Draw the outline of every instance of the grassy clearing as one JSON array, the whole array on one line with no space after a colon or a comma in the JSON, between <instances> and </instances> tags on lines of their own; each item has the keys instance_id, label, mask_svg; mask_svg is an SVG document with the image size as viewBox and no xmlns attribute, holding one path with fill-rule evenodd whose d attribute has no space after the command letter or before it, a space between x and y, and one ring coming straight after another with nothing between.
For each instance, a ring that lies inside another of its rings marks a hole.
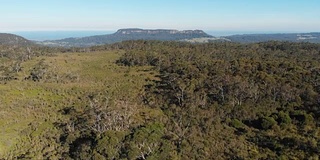
<instances>
[{"instance_id":1,"label":"grassy clearing","mask_svg":"<svg viewBox=\"0 0 320 160\"><path fill-rule=\"evenodd\" d=\"M49 57L37 57L22 63L22 71L18 73L18 80L9 81L7 84L0 84L0 157L4 157L9 158L15 155L30 151L36 149L54 149L54 145L48 148L42 148L41 143L50 141L50 139L44 139L45 133L50 132L55 135L58 131L54 129L53 123L57 121L61 117L59 111L63 107L70 105L76 100L87 93L107 92L111 98L124 98L134 100L145 83L145 78L154 76L148 71L148 67L131 67L131 68L119 66L114 63L121 54L121 51L115 51L113 52L70 53L59 54ZM79 77L74 81L45 81L35 82L31 80L26 80L34 66L42 60L49 66L49 70L56 72L58 79L60 75L75 75ZM38 154L33 156L41 159Z\"/></svg>"}]
</instances>

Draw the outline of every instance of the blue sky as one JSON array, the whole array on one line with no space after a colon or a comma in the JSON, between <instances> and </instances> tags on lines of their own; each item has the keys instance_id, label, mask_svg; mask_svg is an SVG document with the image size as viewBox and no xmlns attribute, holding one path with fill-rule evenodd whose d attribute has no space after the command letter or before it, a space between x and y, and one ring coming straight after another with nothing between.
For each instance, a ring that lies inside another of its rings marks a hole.
<instances>
[{"instance_id":1,"label":"blue sky","mask_svg":"<svg viewBox=\"0 0 320 160\"><path fill-rule=\"evenodd\" d=\"M145 28L154 29L158 28L177 29L195 29L224 31L228 30L235 31L320 31L320 0L0 0L0 31L26 31L49 30L115 30L121 28Z\"/></svg>"}]
</instances>

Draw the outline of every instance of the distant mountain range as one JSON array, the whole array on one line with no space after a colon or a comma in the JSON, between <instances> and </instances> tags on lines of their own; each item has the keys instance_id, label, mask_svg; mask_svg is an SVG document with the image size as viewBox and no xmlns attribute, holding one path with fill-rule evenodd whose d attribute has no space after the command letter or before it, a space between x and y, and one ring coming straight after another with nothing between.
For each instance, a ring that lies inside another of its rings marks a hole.
<instances>
[{"instance_id":1,"label":"distant mountain range","mask_svg":"<svg viewBox=\"0 0 320 160\"><path fill-rule=\"evenodd\" d=\"M149 40L172 41L183 41L195 43L201 43L223 41L242 43L252 43L270 41L278 41L301 42L320 43L320 32L306 33L296 33L274 34L250 34L236 35L220 37L215 37L208 34L201 30L186 30L182 31L174 30L156 29L158 30L132 29L121 29L116 32L112 34L91 36L87 37L77 38L69 38L58 40L36 41L30 41L20 36L12 34L0 33L0 45L31 45L35 43L38 44L47 46L70 47L86 47L93 46L97 45L110 44L127 40Z\"/></svg>"},{"instance_id":2,"label":"distant mountain range","mask_svg":"<svg viewBox=\"0 0 320 160\"><path fill-rule=\"evenodd\" d=\"M12 34L4 33L0 33L0 45L15 45L24 46L31 45L34 43L30 41L20 36L19 36Z\"/></svg>"},{"instance_id":3,"label":"distant mountain range","mask_svg":"<svg viewBox=\"0 0 320 160\"><path fill-rule=\"evenodd\" d=\"M220 41L225 41L241 43L252 43L270 41L282 41L299 42L303 42L320 43L320 33L296 33L274 34L250 34L236 35L220 37L215 37L208 34L201 30L183 30L185 31L159 29L155 30L133 29L121 29L116 32L112 34L92 36L79 38L68 38L59 40L45 41L36 43L49 46L74 47L84 47L105 44L109 44L122 41L129 40L137 40L141 39L146 40L176 41L185 41L189 42L200 43Z\"/></svg>"},{"instance_id":4,"label":"distant mountain range","mask_svg":"<svg viewBox=\"0 0 320 160\"><path fill-rule=\"evenodd\" d=\"M141 40L139 39L148 40L172 41L177 41L181 40L197 38L214 38L210 35L201 30L185 30L181 31L175 30L169 30L159 29L155 30L133 29L121 29L116 32L112 34L92 36L79 38L69 38L58 40L46 41L40 42L36 42L39 44L51 46L74 47L72 46L84 47L105 44L110 44L127 40Z\"/></svg>"}]
</instances>

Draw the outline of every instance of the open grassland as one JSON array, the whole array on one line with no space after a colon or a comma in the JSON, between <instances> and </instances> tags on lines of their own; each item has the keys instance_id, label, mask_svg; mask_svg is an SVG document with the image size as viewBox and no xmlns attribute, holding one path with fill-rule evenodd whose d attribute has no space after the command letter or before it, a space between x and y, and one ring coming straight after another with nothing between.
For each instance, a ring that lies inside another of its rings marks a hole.
<instances>
[{"instance_id":1,"label":"open grassland","mask_svg":"<svg viewBox=\"0 0 320 160\"><path fill-rule=\"evenodd\" d=\"M134 100L142 90L146 77L153 77L148 67L125 67L119 66L114 63L117 58L121 55L121 51L114 51L112 52L71 53L58 54L49 57L45 56L40 56L26 62L22 63L22 71L18 73L17 80L10 81L5 84L0 84L0 157L5 157L9 158L27 152L36 152L40 153L44 150L54 150L59 148L55 143L55 138L59 131L54 127L54 123L63 118L59 112L63 107L72 106L84 96L89 93L107 93L110 99L124 99L128 101ZM30 74L31 70L42 60L47 66L47 72L53 72L55 76L43 80L37 81L26 79ZM41 154L33 156L42 159Z\"/></svg>"}]
</instances>

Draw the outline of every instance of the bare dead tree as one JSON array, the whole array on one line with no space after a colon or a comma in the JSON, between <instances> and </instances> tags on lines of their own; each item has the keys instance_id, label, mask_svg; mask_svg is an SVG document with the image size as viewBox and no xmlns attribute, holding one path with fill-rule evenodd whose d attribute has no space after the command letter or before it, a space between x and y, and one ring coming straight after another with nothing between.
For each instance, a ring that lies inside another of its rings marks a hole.
<instances>
[{"instance_id":1,"label":"bare dead tree","mask_svg":"<svg viewBox=\"0 0 320 160\"><path fill-rule=\"evenodd\" d=\"M102 133L108 130L121 131L129 128L132 123L132 116L134 112L135 105L130 104L128 101L122 100L115 100L113 104L115 105L111 107L108 96L103 98L101 99L97 99L95 98L90 100L89 105L92 113L91 115L94 122L88 126L91 129L97 132Z\"/></svg>"}]
</instances>

